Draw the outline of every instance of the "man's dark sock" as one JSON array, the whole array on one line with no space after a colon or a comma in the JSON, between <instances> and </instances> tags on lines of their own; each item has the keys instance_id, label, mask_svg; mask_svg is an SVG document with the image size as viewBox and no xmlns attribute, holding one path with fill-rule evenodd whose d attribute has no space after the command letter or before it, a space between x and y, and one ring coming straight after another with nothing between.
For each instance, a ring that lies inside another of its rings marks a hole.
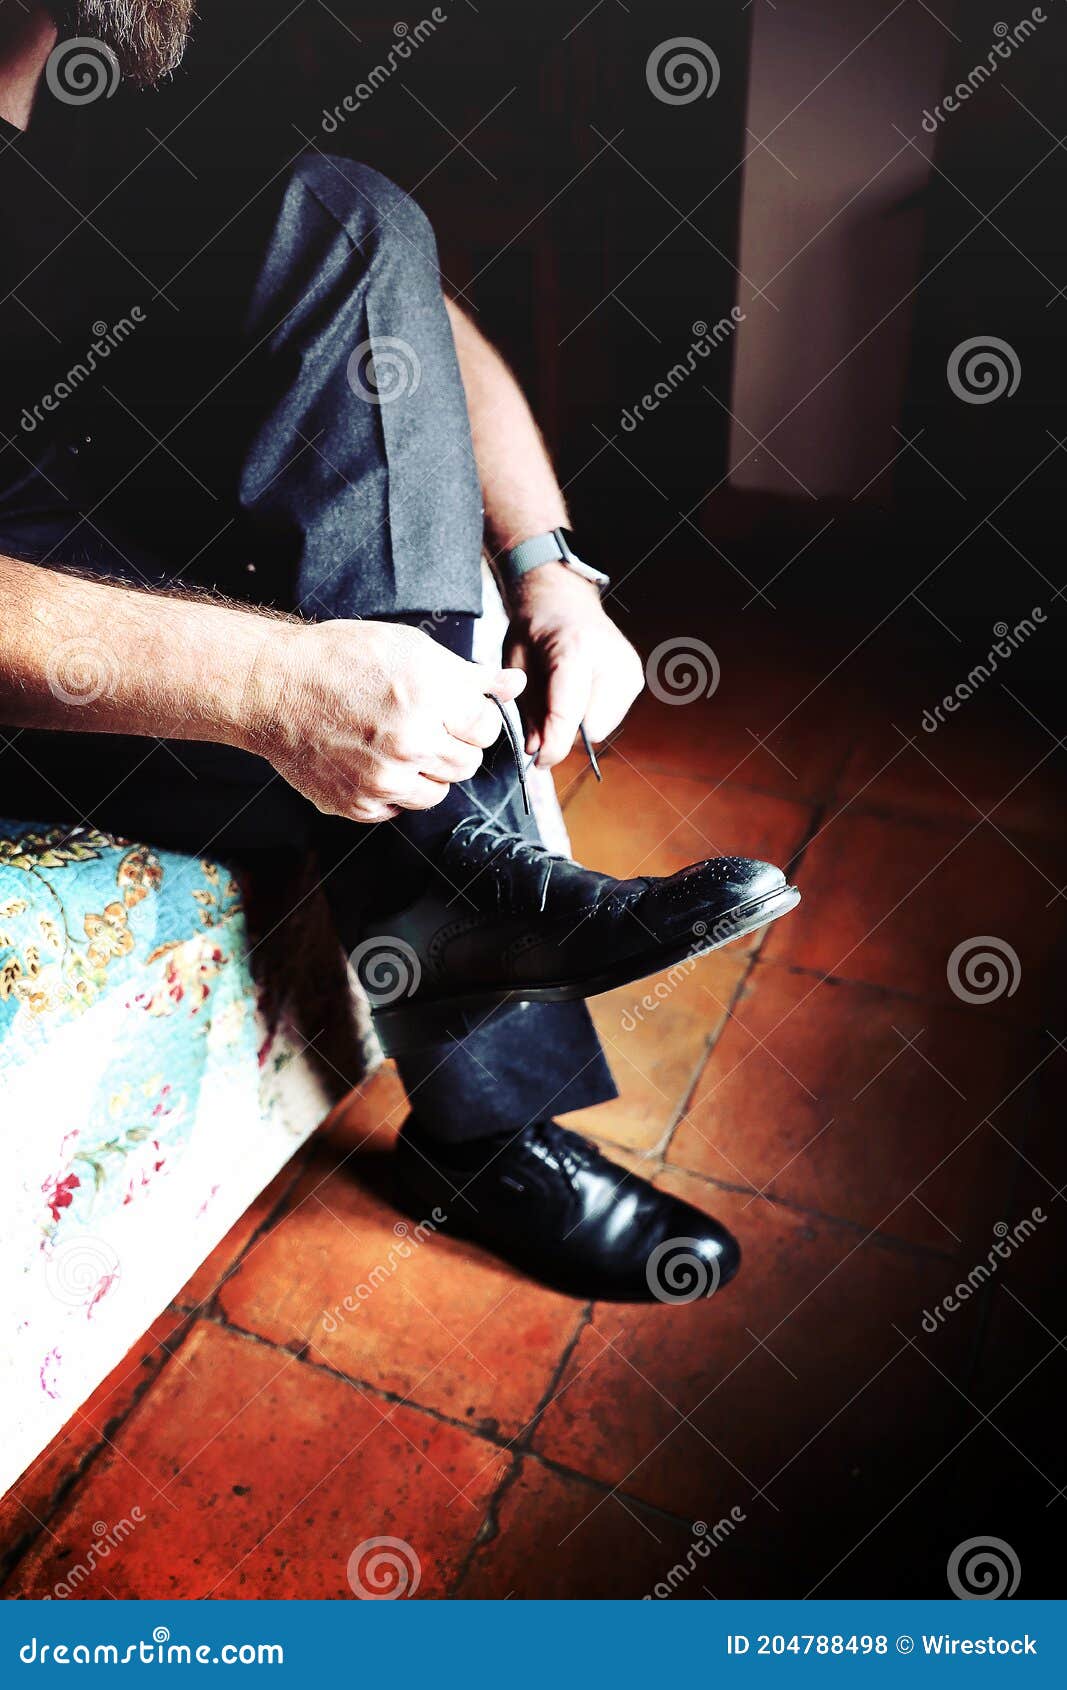
<instances>
[{"instance_id":1,"label":"man's dark sock","mask_svg":"<svg viewBox=\"0 0 1067 1690\"><path fill-rule=\"evenodd\" d=\"M520 1129L501 1131L497 1124L483 1137L466 1136L460 1140L439 1136L417 1114L413 1114L406 1120L403 1130L405 1139L418 1152L422 1152L430 1162L453 1169L474 1171L485 1165L496 1149L505 1147Z\"/></svg>"}]
</instances>

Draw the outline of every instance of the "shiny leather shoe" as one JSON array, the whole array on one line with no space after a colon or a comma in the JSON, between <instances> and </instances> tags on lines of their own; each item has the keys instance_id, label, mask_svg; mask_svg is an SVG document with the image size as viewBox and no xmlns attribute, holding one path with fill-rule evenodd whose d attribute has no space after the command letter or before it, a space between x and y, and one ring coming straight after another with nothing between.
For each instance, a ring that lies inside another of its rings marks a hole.
<instances>
[{"instance_id":1,"label":"shiny leather shoe","mask_svg":"<svg viewBox=\"0 0 1067 1690\"><path fill-rule=\"evenodd\" d=\"M796 907L800 895L776 866L732 855L703 861L669 876L616 879L584 867L488 820L473 816L460 822L446 841L427 889L415 903L369 928L351 957L371 1005L377 1037L388 1055L464 1037L511 1003L565 1001L590 997L688 961L739 938Z\"/></svg>"},{"instance_id":2,"label":"shiny leather shoe","mask_svg":"<svg viewBox=\"0 0 1067 1690\"><path fill-rule=\"evenodd\" d=\"M539 1122L515 1132L451 1147L425 1135L412 1117L399 1136L396 1157L398 1193L405 1210L422 1224L469 1238L549 1287L586 1300L679 1304L711 1297L731 1279L740 1265L740 1248L730 1233L713 1218L606 1159L591 1143L553 1121Z\"/></svg>"}]
</instances>

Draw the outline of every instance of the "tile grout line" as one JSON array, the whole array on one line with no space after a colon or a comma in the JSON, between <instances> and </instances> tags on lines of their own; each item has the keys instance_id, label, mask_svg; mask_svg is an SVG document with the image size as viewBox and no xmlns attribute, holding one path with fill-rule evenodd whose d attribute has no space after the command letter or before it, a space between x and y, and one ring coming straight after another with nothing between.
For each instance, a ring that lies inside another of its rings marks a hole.
<instances>
[{"instance_id":1,"label":"tile grout line","mask_svg":"<svg viewBox=\"0 0 1067 1690\"><path fill-rule=\"evenodd\" d=\"M237 1337L291 1358L294 1362L338 1381L351 1389L422 1415L438 1424L449 1427L516 1458L513 1468L501 1478L487 1505L487 1520L506 1490L513 1483L523 1459L528 1456L540 1466L600 1493L610 1493L612 1487L606 1482L533 1449L531 1445L541 1418L558 1391L560 1381L585 1329L590 1325L595 1304L589 1303L580 1311L574 1332L567 1341L535 1411L524 1424L520 1435L511 1439L487 1430L484 1425L463 1420L395 1391L349 1373L311 1354L310 1339L291 1347L240 1325L223 1315L204 1315L199 1318ZM691 1521L639 1496L628 1499L654 1516L690 1530ZM484 1520L469 1549L471 1555L484 1541Z\"/></svg>"},{"instance_id":2,"label":"tile grout line","mask_svg":"<svg viewBox=\"0 0 1067 1690\"><path fill-rule=\"evenodd\" d=\"M700 1079L710 1062L726 1028L748 987L764 950L770 930L769 925L750 954L747 964L719 1020L718 1026L709 1036L704 1053L691 1080L688 1090L684 1093L674 1119L659 1145L659 1173L666 1169L671 1146L694 1095ZM786 868L787 878L791 880L802 862L809 844L818 832L830 799L809 808L807 825L796 848L788 858Z\"/></svg>"},{"instance_id":3,"label":"tile grout line","mask_svg":"<svg viewBox=\"0 0 1067 1690\"><path fill-rule=\"evenodd\" d=\"M321 1122L282 1168L289 1167L292 1172L277 1200L250 1235L240 1250L221 1272L209 1295L198 1304L182 1305L174 1299L171 1306L181 1309L193 1316L204 1315L212 1318L219 1309L219 1299L224 1287L243 1265L259 1244L277 1225L284 1217L289 1200L312 1160L314 1145L325 1123Z\"/></svg>"},{"instance_id":4,"label":"tile grout line","mask_svg":"<svg viewBox=\"0 0 1067 1690\"><path fill-rule=\"evenodd\" d=\"M189 1305L173 1300L160 1313L161 1317L172 1311L181 1316L173 1334L154 1348L165 1350L165 1357L151 1377L136 1387L125 1410L104 1423L103 1434L86 1453L76 1467L62 1476L43 1510L43 1515L0 1559L0 1587L8 1580L91 1468L108 1445L108 1439L121 1429L135 1409L151 1391L173 1358L174 1353L185 1344L199 1318L212 1318L222 1287L242 1263L255 1244L275 1225L307 1162L314 1135L291 1158L293 1174L274 1206L255 1229L240 1251L221 1273L209 1296L199 1304Z\"/></svg>"},{"instance_id":5,"label":"tile grout line","mask_svg":"<svg viewBox=\"0 0 1067 1690\"><path fill-rule=\"evenodd\" d=\"M581 1311L570 1338L566 1343L532 1416L511 1445L512 1464L488 1499L482 1521L474 1535L448 1593L450 1599L456 1598L473 1566L479 1550L485 1544L494 1540L500 1533L499 1513L502 1501L518 1481L527 1455L536 1458L532 1445L542 1417L558 1390L563 1376L584 1332L591 1323L595 1304L589 1301ZM589 1475L579 1475L585 1480Z\"/></svg>"},{"instance_id":6,"label":"tile grout line","mask_svg":"<svg viewBox=\"0 0 1067 1690\"><path fill-rule=\"evenodd\" d=\"M115 1437L154 1388L173 1361L175 1353L185 1345L196 1323L195 1315L182 1312L180 1320L167 1340L155 1346L165 1352L165 1358L151 1375L135 1388L125 1409L105 1422L96 1441L73 1469L65 1471L39 1517L0 1561L0 1592L66 1502L73 1497L104 1452L113 1447ZM14 1488L9 1494L15 1496Z\"/></svg>"}]
</instances>

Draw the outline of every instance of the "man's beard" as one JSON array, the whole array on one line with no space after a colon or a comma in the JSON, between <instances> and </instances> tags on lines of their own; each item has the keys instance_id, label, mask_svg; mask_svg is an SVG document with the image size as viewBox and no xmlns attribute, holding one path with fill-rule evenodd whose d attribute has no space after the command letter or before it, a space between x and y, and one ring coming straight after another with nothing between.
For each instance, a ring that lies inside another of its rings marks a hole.
<instances>
[{"instance_id":1,"label":"man's beard","mask_svg":"<svg viewBox=\"0 0 1067 1690\"><path fill-rule=\"evenodd\" d=\"M184 53L195 12L196 0L60 0L49 7L63 36L86 36L100 41L115 53L123 77L140 86L153 86L176 69Z\"/></svg>"}]
</instances>

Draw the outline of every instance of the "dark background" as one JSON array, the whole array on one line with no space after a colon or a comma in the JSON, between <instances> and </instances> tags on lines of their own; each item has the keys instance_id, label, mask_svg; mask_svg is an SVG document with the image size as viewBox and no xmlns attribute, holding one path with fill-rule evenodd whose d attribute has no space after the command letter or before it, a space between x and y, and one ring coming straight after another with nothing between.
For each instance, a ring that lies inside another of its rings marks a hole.
<instances>
[{"instance_id":1,"label":"dark background","mask_svg":"<svg viewBox=\"0 0 1067 1690\"><path fill-rule=\"evenodd\" d=\"M1067 315L1062 114L1067 108L1067 11L1050 4L1039 35L939 131L913 191L860 199L847 240L830 243L804 208L837 167L850 135L811 124L782 163L795 167L796 248L809 241L815 288L784 323L761 312L758 279L739 276L742 217L761 215L745 198L754 139L747 122L766 61L754 53L755 32L777 27L758 4L588 5L588 0L487 0L448 8L448 22L332 134L322 120L384 58L395 39L396 8L338 0L289 12L283 0L267 0L280 21L265 42L265 4L207 4L197 45L166 101L169 145L213 182L271 173L307 143L369 161L412 191L434 219L446 281L517 368L556 458L583 549L617 577L613 606L638 643L669 604L682 625L714 634L724 614L735 618L734 654L770 625L776 649L788 649L789 628L839 621L855 629L839 642L864 672L864 640L890 634L889 669L930 662L948 685L988 648L990 623L1043 604L1053 626L1013 659L1012 686L1049 731L1061 732L1064 329ZM747 312L744 357L809 434L830 425L796 377L815 311L842 322L842 365L865 358L837 425L867 449L881 384L895 394L884 446L858 451L854 472L840 439L825 438L838 469L828 486L783 487L779 461L791 455L778 432L736 478L729 471L751 442L730 445L740 335L632 434L619 419L687 351L695 322L715 323L737 305ZM1003 1444L993 1437L979 1495L964 1487L915 1543L916 1499L882 1528L847 1570L847 1593L941 1593L946 1549L968 1530L1004 1518L1028 1565L1027 1594L1054 1590L1055 1506L1016 1513ZM948 90L988 51L1004 9L997 0L921 8L906 0L900 56L886 60L903 93L899 124L922 142L920 115L938 86ZM986 406L960 403L945 380L948 355L964 339L989 332L1011 342L1024 372L1016 395ZM663 38L689 35L711 44L722 68L715 97L676 107L650 97L645 64ZM851 56L861 27L850 19L830 63L853 77L857 138L881 67ZM777 98L783 113L809 98L812 78L783 54ZM1055 1291L1029 1288L1030 1304L1058 1330ZM897 264L905 283L879 298L880 272ZM812 30L835 28L833 8L813 6ZM884 318L903 329L879 351ZM922 59L939 42L941 68ZM852 215L831 209L835 232ZM973 924L984 930L979 887Z\"/></svg>"},{"instance_id":2,"label":"dark background","mask_svg":"<svg viewBox=\"0 0 1067 1690\"><path fill-rule=\"evenodd\" d=\"M450 6L435 33L332 132L322 122L395 45L396 9L373 4L289 7L283 0L206 0L194 50L164 95L134 96L181 160L217 180L266 179L305 143L368 161L414 192L436 223L445 280L516 366L554 451L587 551L651 561L699 555L707 593L742 590L715 543L760 587L777 575L786 557L824 527L824 504L836 520L782 585L787 596L833 608L897 597L935 569L933 608L986 619L1004 610L1001 585L1016 543L1046 575L1057 571L1064 459L1055 442L1063 376L1065 153L1054 132L1067 74L1067 25L1051 3L1038 35L1010 60L1010 97L995 81L939 128L925 185L907 200L882 204L842 266L839 247L826 246L826 311L849 299L856 323L844 346L865 342L878 314L863 316L869 270L919 218L922 257L896 310L912 319L898 423L908 437L924 431L923 454L908 450L871 488L845 487L813 500L757 488L739 517L730 495L728 435L735 347L727 345L635 432L623 433L619 419L688 349L696 322L716 323L736 304L749 312L748 355L759 357L759 297L736 270L753 77L765 73L751 55L754 7L696 4L587 7L576 0ZM1025 375L1010 403L972 407L955 400L944 379L947 354L962 339L985 330L1011 340ZM666 33L703 38L722 67L714 97L674 106L650 97L645 63ZM988 52L1002 8L993 0L939 1L946 89ZM825 155L808 147L797 196L815 196L842 138L827 133ZM925 145L918 120L930 86L916 34L915 102L903 101L901 121ZM1026 476L1025 500L1012 499L1007 542L983 523ZM800 69L783 106L809 94ZM787 329L795 345L808 329L802 314ZM855 68L862 125L863 60ZM784 381L782 411L795 401Z\"/></svg>"},{"instance_id":3,"label":"dark background","mask_svg":"<svg viewBox=\"0 0 1067 1690\"><path fill-rule=\"evenodd\" d=\"M366 160L413 192L436 225L445 281L516 367L549 440L572 506L579 549L614 575L611 608L645 654L663 634L692 633L723 654L723 687L706 707L633 717L619 750L658 776L704 777L746 843L762 789L817 799L799 856L808 949L759 972L764 982L822 969L819 930L840 924L843 960L893 917L863 990L963 1016L945 989L944 955L959 938L991 931L1014 939L1030 981L1048 964L1047 989L1024 1018L1034 1049L1017 1061L1032 1126L1003 1199L995 1154L984 1171L991 1211L1015 1219L1025 1193L1064 1213L1043 1172L1062 1168L1062 1098L1051 1097L1049 1041L1062 1040L1063 893L1062 740L1065 226L1067 6L1048 0L1041 30L929 140L921 113L987 55L998 23L1018 20L999 0L836 6L828 0L650 4L645 0L455 0L437 31L335 131L322 123L396 42L397 7L343 0L202 0L203 20L185 66L160 95L120 94L100 120L167 143L151 174L128 184L167 245L169 191L201 202L210 234L308 145ZM780 1443L803 1507L760 1519L756 1594L802 1594L810 1573L838 1563L834 1532L859 1545L831 1587L836 1595L943 1595L946 1556L965 1535L995 1530L1021 1553L1027 1596L1062 1593L1062 1492L1048 1500L1045 1471L1062 1479L1063 1318L1052 1226L1020 1265L1023 1302L976 1302L969 1354L935 1400L897 1385L895 1373L853 1399L810 1457L784 1424ZM995 620L1014 624L1040 604L1047 621L1011 660L1010 695L997 683L934 741L919 731L920 715L988 652ZM649 54L666 39L693 35L713 47L721 72L714 96L677 107L655 99L646 79ZM1022 368L1018 392L987 405L961 402L945 379L952 349L979 334L1007 340ZM736 305L746 313L742 330L633 433L619 421L689 349L697 322L716 324ZM906 179L862 166L853 196L841 167L891 140L889 118L924 151ZM905 1103L881 1116L871 1090L872 1129L920 1148L937 1133ZM748 1398L741 1414L772 1423L788 1382ZM963 1274L988 1244L985 1211L957 1257ZM839 1357L853 1336L827 1317L826 1355ZM974 1410L972 1391L991 1414L936 1457ZM877 1188L884 1137L863 1164L869 1187ZM871 1444L863 1474L836 1457ZM924 951L921 982L893 957ZM220 332L205 282L202 333ZM824 978L822 1004L857 985ZM898 766L902 722L919 748ZM959 1039L989 1040L978 1012ZM887 1510L865 1499L884 1482ZM755 1103L745 1130L768 1125Z\"/></svg>"}]
</instances>

